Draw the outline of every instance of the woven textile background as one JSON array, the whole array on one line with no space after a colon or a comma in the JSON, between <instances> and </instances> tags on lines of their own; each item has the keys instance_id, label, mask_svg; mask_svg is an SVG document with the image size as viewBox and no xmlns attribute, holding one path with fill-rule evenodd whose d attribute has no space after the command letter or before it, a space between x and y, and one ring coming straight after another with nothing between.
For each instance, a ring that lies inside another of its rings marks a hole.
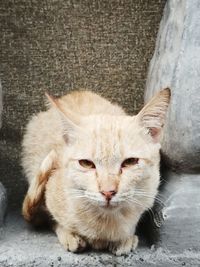
<instances>
[{"instance_id":1,"label":"woven textile background","mask_svg":"<svg viewBox=\"0 0 200 267\"><path fill-rule=\"evenodd\" d=\"M20 155L20 144L25 125L32 114L43 109L44 91L48 90L52 94L59 95L78 88L87 88L98 92L104 96L119 103L131 114L137 111L143 103L143 92L148 64L154 49L156 35L164 6L165 0L80 0L1 0L0 5L0 77L2 82L4 97L3 127L1 131L0 146L0 179L6 187L13 207L20 203L26 187L19 163Z\"/></svg>"}]
</instances>

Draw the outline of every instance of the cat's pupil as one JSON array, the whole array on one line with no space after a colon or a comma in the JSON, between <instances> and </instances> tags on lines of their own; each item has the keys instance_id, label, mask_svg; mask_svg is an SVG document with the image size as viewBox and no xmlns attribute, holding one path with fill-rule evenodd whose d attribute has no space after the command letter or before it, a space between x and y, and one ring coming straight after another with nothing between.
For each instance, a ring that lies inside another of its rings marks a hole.
<instances>
[{"instance_id":1,"label":"cat's pupil","mask_svg":"<svg viewBox=\"0 0 200 267\"><path fill-rule=\"evenodd\" d=\"M79 163L82 167L90 169L96 168L94 163L91 161L86 159L82 159L78 161L80 162Z\"/></svg>"},{"instance_id":2,"label":"cat's pupil","mask_svg":"<svg viewBox=\"0 0 200 267\"><path fill-rule=\"evenodd\" d=\"M139 159L137 158L129 158L125 160L124 160L121 165L122 169L124 167L127 167L137 164Z\"/></svg>"}]
</instances>

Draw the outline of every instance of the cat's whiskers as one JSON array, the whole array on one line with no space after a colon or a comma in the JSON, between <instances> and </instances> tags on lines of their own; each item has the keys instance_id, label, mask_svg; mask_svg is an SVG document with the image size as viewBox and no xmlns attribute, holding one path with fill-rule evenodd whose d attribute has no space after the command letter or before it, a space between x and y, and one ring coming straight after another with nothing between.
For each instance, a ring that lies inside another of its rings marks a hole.
<instances>
[{"instance_id":1,"label":"cat's whiskers","mask_svg":"<svg viewBox=\"0 0 200 267\"><path fill-rule=\"evenodd\" d=\"M134 204L133 203L137 205L143 209L144 210L148 211L153 219L155 218L155 215L152 209L152 208L149 207L144 205L144 204L139 201L135 199L132 199L132 198L128 200L129 205L130 204Z\"/></svg>"},{"instance_id":2,"label":"cat's whiskers","mask_svg":"<svg viewBox=\"0 0 200 267\"><path fill-rule=\"evenodd\" d=\"M143 190L141 190L135 189L137 190L130 191L128 192L129 196L136 197L142 197L156 200L157 202L163 206L165 206L164 200L160 197L163 197L158 194L154 195L155 194L150 194Z\"/></svg>"},{"instance_id":3,"label":"cat's whiskers","mask_svg":"<svg viewBox=\"0 0 200 267\"><path fill-rule=\"evenodd\" d=\"M71 197L73 197L75 199L81 199L82 203L83 201L88 204L90 203L91 205L92 203L99 206L105 206L106 202L103 197L98 193L100 192L90 192L86 190L72 189L71 192ZM118 206L118 205L126 202L126 200L123 195L119 194L120 195L116 195L110 202L111 206L114 205L114 206Z\"/></svg>"},{"instance_id":4,"label":"cat's whiskers","mask_svg":"<svg viewBox=\"0 0 200 267\"><path fill-rule=\"evenodd\" d=\"M81 201L83 200L88 203L94 203L100 205L98 206L103 206L105 205L105 201L103 200L99 194L100 193L85 191L87 190L81 190L81 192L78 190L74 190L74 192L72 194L74 198L81 199Z\"/></svg>"},{"instance_id":5,"label":"cat's whiskers","mask_svg":"<svg viewBox=\"0 0 200 267\"><path fill-rule=\"evenodd\" d=\"M134 203L141 206L141 207L146 208L146 207L143 203L142 205L139 199L142 197L143 198L156 200L157 202L163 206L165 206L165 204L158 194L155 196L144 191L144 190L143 190L138 189L134 190L117 194L116 197L113 198L111 202L112 204L117 205L124 203ZM72 189L71 191L71 195L73 198L80 199L86 203L94 203L99 205L100 206L104 206L105 202L101 197L98 192L91 192L81 189ZM151 209L151 213L153 214L153 212Z\"/></svg>"},{"instance_id":6,"label":"cat's whiskers","mask_svg":"<svg viewBox=\"0 0 200 267\"><path fill-rule=\"evenodd\" d=\"M148 199L152 199L158 202L160 205L165 206L165 204L163 200L156 196L154 196L146 194L143 194L139 193L141 194L136 194L136 196L141 197L143 197Z\"/></svg>"}]
</instances>

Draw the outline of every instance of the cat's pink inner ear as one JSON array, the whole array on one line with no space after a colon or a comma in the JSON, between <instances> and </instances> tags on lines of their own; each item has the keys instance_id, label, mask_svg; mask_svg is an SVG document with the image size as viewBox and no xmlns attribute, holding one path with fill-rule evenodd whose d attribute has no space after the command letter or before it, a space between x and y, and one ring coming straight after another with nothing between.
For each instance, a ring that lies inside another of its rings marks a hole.
<instances>
[{"instance_id":1,"label":"cat's pink inner ear","mask_svg":"<svg viewBox=\"0 0 200 267\"><path fill-rule=\"evenodd\" d=\"M162 130L162 128L157 128L153 127L148 129L150 130L148 131L152 138L153 138L154 142L159 142L160 141L160 137Z\"/></svg>"},{"instance_id":2,"label":"cat's pink inner ear","mask_svg":"<svg viewBox=\"0 0 200 267\"><path fill-rule=\"evenodd\" d=\"M151 136L155 142L159 142L164 124L167 111L170 100L170 90L171 89L167 88L158 92L144 107L139 113L137 117L139 120L140 125L148 129L148 131Z\"/></svg>"},{"instance_id":3,"label":"cat's pink inner ear","mask_svg":"<svg viewBox=\"0 0 200 267\"><path fill-rule=\"evenodd\" d=\"M152 127L152 128L149 129L149 132L152 137L154 137L158 135L160 131L160 129Z\"/></svg>"}]
</instances>

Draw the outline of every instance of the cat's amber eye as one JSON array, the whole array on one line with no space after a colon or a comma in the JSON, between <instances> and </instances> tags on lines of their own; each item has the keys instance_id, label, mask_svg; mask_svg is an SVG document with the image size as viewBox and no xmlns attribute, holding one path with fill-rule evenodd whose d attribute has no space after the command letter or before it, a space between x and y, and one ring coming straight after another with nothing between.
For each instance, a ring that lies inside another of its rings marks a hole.
<instances>
[{"instance_id":1,"label":"cat's amber eye","mask_svg":"<svg viewBox=\"0 0 200 267\"><path fill-rule=\"evenodd\" d=\"M85 159L81 159L80 161L79 159L79 164L83 167L89 169L95 169L96 168L94 163L92 161Z\"/></svg>"},{"instance_id":2,"label":"cat's amber eye","mask_svg":"<svg viewBox=\"0 0 200 267\"><path fill-rule=\"evenodd\" d=\"M138 163L139 159L137 158L128 158L122 162L121 166L122 168L126 167L130 167Z\"/></svg>"}]
</instances>

